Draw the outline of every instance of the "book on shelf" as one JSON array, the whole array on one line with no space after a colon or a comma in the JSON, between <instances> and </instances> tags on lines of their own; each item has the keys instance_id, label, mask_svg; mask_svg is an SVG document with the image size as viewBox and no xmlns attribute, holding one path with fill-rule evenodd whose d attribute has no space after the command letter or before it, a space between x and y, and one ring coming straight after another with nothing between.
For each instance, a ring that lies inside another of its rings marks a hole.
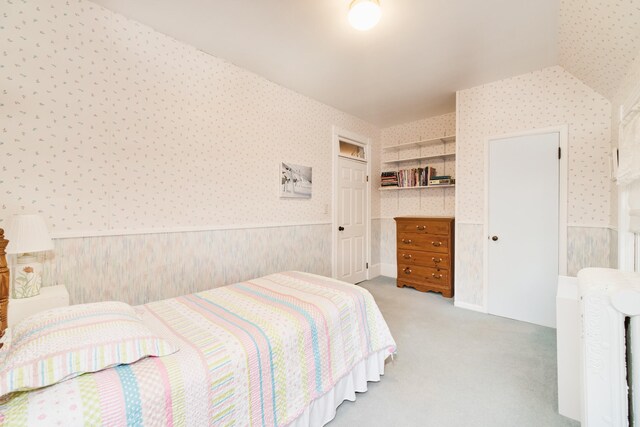
<instances>
[{"instance_id":1,"label":"book on shelf","mask_svg":"<svg viewBox=\"0 0 640 427\"><path fill-rule=\"evenodd\" d=\"M454 185L455 183L455 179L449 178L445 179L433 179L429 180L429 184L427 185L435 185L433 186L442 185Z\"/></svg>"},{"instance_id":2,"label":"book on shelf","mask_svg":"<svg viewBox=\"0 0 640 427\"><path fill-rule=\"evenodd\" d=\"M428 166L424 168L417 168L405 169L397 171L389 171L381 173L381 187L396 187L403 188L420 187L446 185L454 185L456 180L449 175L436 175L436 169Z\"/></svg>"},{"instance_id":3,"label":"book on shelf","mask_svg":"<svg viewBox=\"0 0 640 427\"><path fill-rule=\"evenodd\" d=\"M398 171L398 187L419 187L426 186L430 175L435 173L435 169L431 167L427 167L423 168L418 168L406 169Z\"/></svg>"},{"instance_id":4,"label":"book on shelf","mask_svg":"<svg viewBox=\"0 0 640 427\"><path fill-rule=\"evenodd\" d=\"M392 172L382 172L381 175L381 186L384 187L393 187L393 186L397 187L398 185L398 173L394 171Z\"/></svg>"},{"instance_id":5,"label":"book on shelf","mask_svg":"<svg viewBox=\"0 0 640 427\"><path fill-rule=\"evenodd\" d=\"M381 187L422 187L427 186L431 176L435 175L435 168L426 166L425 168L417 168L405 169L397 171L385 172L381 172Z\"/></svg>"}]
</instances>

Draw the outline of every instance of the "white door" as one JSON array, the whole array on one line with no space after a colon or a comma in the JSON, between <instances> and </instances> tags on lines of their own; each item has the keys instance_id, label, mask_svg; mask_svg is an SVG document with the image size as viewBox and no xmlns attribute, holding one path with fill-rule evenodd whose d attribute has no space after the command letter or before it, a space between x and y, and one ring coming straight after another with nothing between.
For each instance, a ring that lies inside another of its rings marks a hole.
<instances>
[{"instance_id":1,"label":"white door","mask_svg":"<svg viewBox=\"0 0 640 427\"><path fill-rule=\"evenodd\" d=\"M341 157L338 161L338 237L337 260L337 279L352 283L356 283L366 280L366 263L367 249L366 228L367 214L366 163Z\"/></svg>"},{"instance_id":2,"label":"white door","mask_svg":"<svg viewBox=\"0 0 640 427\"><path fill-rule=\"evenodd\" d=\"M489 313L555 328L555 299L559 269L559 132L493 140L489 141L488 224L488 284L487 307Z\"/></svg>"}]
</instances>

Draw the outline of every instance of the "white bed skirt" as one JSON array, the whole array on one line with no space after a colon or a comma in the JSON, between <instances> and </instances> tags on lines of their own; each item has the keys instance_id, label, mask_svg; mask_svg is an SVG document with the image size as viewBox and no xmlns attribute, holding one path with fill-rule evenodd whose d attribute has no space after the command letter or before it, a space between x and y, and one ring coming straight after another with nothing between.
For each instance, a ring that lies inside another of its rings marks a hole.
<instances>
[{"instance_id":1,"label":"white bed skirt","mask_svg":"<svg viewBox=\"0 0 640 427\"><path fill-rule=\"evenodd\" d=\"M338 381L334 387L322 396L313 401L304 411L299 417L289 424L290 427L318 427L323 426L333 419L336 414L337 407L345 400L356 401L356 392L367 392L367 381L379 381L384 372L386 358L390 356L389 350L385 349L372 355L358 363L349 373Z\"/></svg>"}]
</instances>

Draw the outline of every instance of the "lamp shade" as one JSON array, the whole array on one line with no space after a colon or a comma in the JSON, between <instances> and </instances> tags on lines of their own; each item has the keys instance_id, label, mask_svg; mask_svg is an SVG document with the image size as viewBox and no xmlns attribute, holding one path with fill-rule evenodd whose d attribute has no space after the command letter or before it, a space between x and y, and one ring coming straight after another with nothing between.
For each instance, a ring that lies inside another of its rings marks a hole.
<instances>
[{"instance_id":1,"label":"lamp shade","mask_svg":"<svg viewBox=\"0 0 640 427\"><path fill-rule=\"evenodd\" d=\"M46 251L54 248L53 242L50 236L46 225L42 217L37 214L25 214L23 215L16 215L9 220L5 229L5 235L9 242L6 252L10 254L20 254L24 253Z\"/></svg>"}]
</instances>

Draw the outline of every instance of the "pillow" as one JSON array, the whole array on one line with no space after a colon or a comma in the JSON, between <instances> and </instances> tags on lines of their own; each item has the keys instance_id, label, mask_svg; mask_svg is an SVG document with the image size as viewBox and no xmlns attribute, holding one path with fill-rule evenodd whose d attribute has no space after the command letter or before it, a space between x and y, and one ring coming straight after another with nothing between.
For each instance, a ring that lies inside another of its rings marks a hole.
<instances>
[{"instance_id":1,"label":"pillow","mask_svg":"<svg viewBox=\"0 0 640 427\"><path fill-rule=\"evenodd\" d=\"M99 303L76 305L48 310L29 317L14 327L11 346L5 359L0 364L0 397L13 392L41 388L89 372L96 372L112 366L132 363L148 356L165 356L177 351L176 347L153 333L138 317L133 307L121 302L102 302Z\"/></svg>"}]
</instances>

